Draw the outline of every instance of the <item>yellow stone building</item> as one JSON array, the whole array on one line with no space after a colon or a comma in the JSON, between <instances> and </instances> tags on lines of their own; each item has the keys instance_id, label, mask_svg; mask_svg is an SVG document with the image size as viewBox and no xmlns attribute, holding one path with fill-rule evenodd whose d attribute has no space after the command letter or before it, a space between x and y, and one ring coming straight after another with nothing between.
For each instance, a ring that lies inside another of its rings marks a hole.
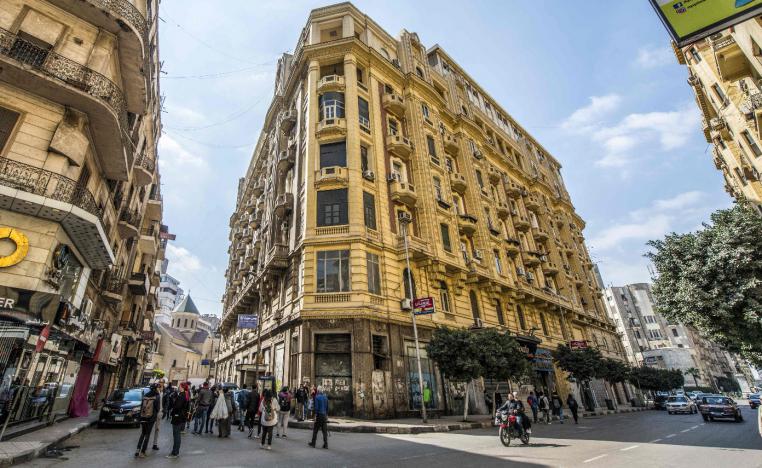
<instances>
[{"instance_id":1,"label":"yellow stone building","mask_svg":"<svg viewBox=\"0 0 762 468\"><path fill-rule=\"evenodd\" d=\"M762 183L760 179L762 149L759 142L762 137L762 95L760 88L762 68L759 58L762 53L762 18L755 17L711 36L692 45L675 50L679 63L687 65L689 71L688 84L692 87L703 118L703 129L707 142L713 145L711 154L715 167L722 171L725 181L725 190L736 199L746 199L758 205L762 202Z\"/></svg>"},{"instance_id":2,"label":"yellow stone building","mask_svg":"<svg viewBox=\"0 0 762 468\"><path fill-rule=\"evenodd\" d=\"M0 228L21 234L28 242L28 252L17 261L0 264L0 342L11 353L3 353L1 365L3 385L15 379L35 392L41 387L57 390L62 410L80 386L96 385L98 401L113 387L131 385L141 380L147 350L142 332L151 330L159 277L155 266L164 253L160 237L162 212L156 149L161 127L160 119L157 0L3 0L0 4ZM14 255L20 243L0 238L0 259ZM42 352L33 352L41 335L49 335Z\"/></svg>"},{"instance_id":3,"label":"yellow stone building","mask_svg":"<svg viewBox=\"0 0 762 468\"><path fill-rule=\"evenodd\" d=\"M274 97L247 173L240 181L236 209L230 220L230 256L221 329L221 352L216 364L218 380L252 384L256 373L271 372L278 383L293 386L304 381L327 387L332 413L374 418L406 415L421 407L415 359L402 225L408 223L414 297L434 297L436 312L417 320L423 346L423 378L433 391L432 411L456 411L463 398L458 387L445 382L425 355L425 344L435 326L479 328L494 327L513 333L536 355L534 378L517 390L567 388L567 381L553 367L547 351L569 340L586 340L609 355L621 357L619 340L601 302L601 292L581 233L585 223L575 212L560 175L560 164L507 113L439 45L426 49L415 33L404 31L396 39L348 2L313 10L292 55L285 54L278 63ZM238 314L258 314L260 330L237 328ZM490 388L495 382L478 382Z\"/></svg>"}]
</instances>

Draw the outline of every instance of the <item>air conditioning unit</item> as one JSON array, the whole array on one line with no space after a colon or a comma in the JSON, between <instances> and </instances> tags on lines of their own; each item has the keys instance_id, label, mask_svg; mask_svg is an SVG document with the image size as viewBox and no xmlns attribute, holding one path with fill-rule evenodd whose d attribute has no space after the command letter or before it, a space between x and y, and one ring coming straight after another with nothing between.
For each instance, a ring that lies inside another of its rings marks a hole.
<instances>
[{"instance_id":1,"label":"air conditioning unit","mask_svg":"<svg viewBox=\"0 0 762 468\"><path fill-rule=\"evenodd\" d=\"M526 276L528 282L532 282L534 279L534 275L530 272L528 272L527 271Z\"/></svg>"},{"instance_id":2,"label":"air conditioning unit","mask_svg":"<svg viewBox=\"0 0 762 468\"><path fill-rule=\"evenodd\" d=\"M390 182L395 182L393 181L401 182L401 175L398 173L395 172L390 174L387 177L387 181Z\"/></svg>"},{"instance_id":3,"label":"air conditioning unit","mask_svg":"<svg viewBox=\"0 0 762 468\"><path fill-rule=\"evenodd\" d=\"M412 215L409 213L404 211L400 211L399 213L398 211L398 221L408 223L412 222Z\"/></svg>"},{"instance_id":4,"label":"air conditioning unit","mask_svg":"<svg viewBox=\"0 0 762 468\"><path fill-rule=\"evenodd\" d=\"M401 309L404 310L412 310L412 306L411 301L409 298L404 298L400 301Z\"/></svg>"},{"instance_id":5,"label":"air conditioning unit","mask_svg":"<svg viewBox=\"0 0 762 468\"><path fill-rule=\"evenodd\" d=\"M525 269L521 267L517 267L516 271L518 276L525 276L526 274Z\"/></svg>"},{"instance_id":6,"label":"air conditioning unit","mask_svg":"<svg viewBox=\"0 0 762 468\"><path fill-rule=\"evenodd\" d=\"M474 321L474 328L483 328L483 323L481 318L475 318Z\"/></svg>"},{"instance_id":7,"label":"air conditioning unit","mask_svg":"<svg viewBox=\"0 0 762 468\"><path fill-rule=\"evenodd\" d=\"M482 258L482 254L480 250L475 250L473 253L474 258L477 260L481 261L483 257Z\"/></svg>"},{"instance_id":8,"label":"air conditioning unit","mask_svg":"<svg viewBox=\"0 0 762 468\"><path fill-rule=\"evenodd\" d=\"M373 171L369 170L364 170L362 175L366 180L373 181L375 180L375 174Z\"/></svg>"}]
</instances>

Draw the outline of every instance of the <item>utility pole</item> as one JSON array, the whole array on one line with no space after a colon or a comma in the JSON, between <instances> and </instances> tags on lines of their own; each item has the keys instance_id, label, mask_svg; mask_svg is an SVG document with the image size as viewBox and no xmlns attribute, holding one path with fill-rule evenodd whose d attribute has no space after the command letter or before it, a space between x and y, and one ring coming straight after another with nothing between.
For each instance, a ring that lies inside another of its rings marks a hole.
<instances>
[{"instance_id":1,"label":"utility pole","mask_svg":"<svg viewBox=\"0 0 762 468\"><path fill-rule=\"evenodd\" d=\"M411 312L414 335L416 354L416 359L419 383L419 388L421 396L421 406L422 422L427 424L427 416L424 397L424 384L422 376L422 372L420 356L420 350L417 327L415 311L412 305L412 301L414 301L414 295L411 269L409 257L408 238L408 227L411 220L406 220L398 219L403 230L403 235L405 251L408 285L408 292L411 300Z\"/></svg>"}]
</instances>

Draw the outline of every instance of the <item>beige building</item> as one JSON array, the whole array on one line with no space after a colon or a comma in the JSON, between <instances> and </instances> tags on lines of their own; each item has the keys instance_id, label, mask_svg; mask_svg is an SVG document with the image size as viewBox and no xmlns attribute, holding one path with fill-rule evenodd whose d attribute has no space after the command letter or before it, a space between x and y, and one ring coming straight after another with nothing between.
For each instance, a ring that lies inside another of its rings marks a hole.
<instances>
[{"instance_id":1,"label":"beige building","mask_svg":"<svg viewBox=\"0 0 762 468\"><path fill-rule=\"evenodd\" d=\"M159 117L158 0L3 0L0 4L0 304L0 340L13 351L2 356L3 381L17 380L39 393L39 387L56 388L61 396L87 399L87 386L96 384L98 401L113 387L131 385L141 380L147 350L142 333L151 330L159 277L155 268L164 251L160 239L162 210L156 148L161 126ZM33 352L41 336L49 335L42 352Z\"/></svg>"},{"instance_id":2,"label":"beige building","mask_svg":"<svg viewBox=\"0 0 762 468\"><path fill-rule=\"evenodd\" d=\"M568 383L551 362L548 351L569 340L586 340L610 356L622 356L615 329L606 315L582 233L584 222L575 212L560 175L560 164L438 45L427 49L416 34L404 30L396 39L348 2L313 10L292 54L278 60L275 94L247 173L240 181L236 209L230 220L230 252L217 373L219 380L251 384L257 372L270 371L279 384L313 383L324 386L330 395L330 413L389 418L419 410L422 398L415 366L409 287L415 297L434 297L436 312L417 320L423 347L423 379L433 392L432 411L456 411L463 400L456 387L442 380L434 364L426 358L425 345L435 326L477 328L494 327L515 334L535 358L532 382L523 388L567 389ZM403 228L408 225L413 286L406 284ZM237 328L239 314L259 314L260 330Z\"/></svg>"},{"instance_id":3,"label":"beige building","mask_svg":"<svg viewBox=\"0 0 762 468\"><path fill-rule=\"evenodd\" d=\"M762 53L762 18L756 17L713 35L692 45L675 50L679 63L687 65L689 70L688 82L695 92L697 103L703 115L703 129L707 142L713 145L712 158L716 168L724 173L726 191L736 199L747 199L758 205L762 202L762 183L760 179L762 148L759 143L762 136L762 94L759 89L762 76L762 63L759 58Z\"/></svg>"}]
</instances>

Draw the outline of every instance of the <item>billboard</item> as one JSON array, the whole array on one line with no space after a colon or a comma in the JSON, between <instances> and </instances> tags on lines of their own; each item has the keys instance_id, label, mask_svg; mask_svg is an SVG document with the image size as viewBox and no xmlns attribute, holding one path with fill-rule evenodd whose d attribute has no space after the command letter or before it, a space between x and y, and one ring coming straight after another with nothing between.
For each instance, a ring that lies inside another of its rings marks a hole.
<instances>
[{"instance_id":1,"label":"billboard","mask_svg":"<svg viewBox=\"0 0 762 468\"><path fill-rule=\"evenodd\" d=\"M681 47L687 45L759 14L762 10L762 0L649 0L677 45Z\"/></svg>"}]
</instances>

